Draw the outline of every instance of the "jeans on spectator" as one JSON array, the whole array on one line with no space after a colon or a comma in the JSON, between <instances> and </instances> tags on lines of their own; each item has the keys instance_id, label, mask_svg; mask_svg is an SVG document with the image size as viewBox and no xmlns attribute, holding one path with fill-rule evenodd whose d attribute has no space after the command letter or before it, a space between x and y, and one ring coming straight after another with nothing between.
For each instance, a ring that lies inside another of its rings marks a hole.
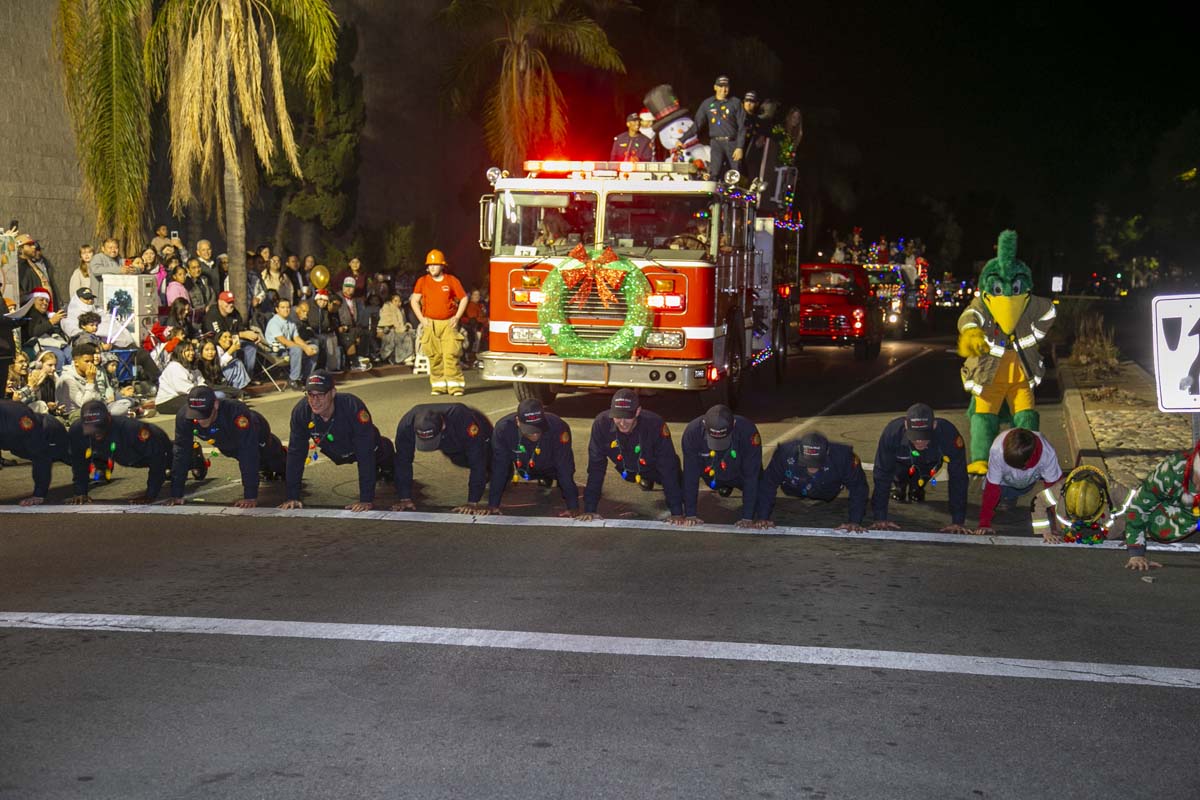
<instances>
[{"instance_id":1,"label":"jeans on spectator","mask_svg":"<svg viewBox=\"0 0 1200 800\"><path fill-rule=\"evenodd\" d=\"M299 381L304 377L311 373L315 356L308 356L300 346L291 346L286 348L289 355L289 380L294 381Z\"/></svg>"},{"instance_id":2,"label":"jeans on spectator","mask_svg":"<svg viewBox=\"0 0 1200 800\"><path fill-rule=\"evenodd\" d=\"M322 368L331 372L342 372L342 361L340 344L337 335L333 333L316 334L314 343L318 348L318 361L323 360Z\"/></svg>"},{"instance_id":3,"label":"jeans on spectator","mask_svg":"<svg viewBox=\"0 0 1200 800\"><path fill-rule=\"evenodd\" d=\"M245 367L241 361L234 359L222 368L222 375L228 384L236 389L240 390L250 383L250 377Z\"/></svg>"},{"instance_id":4,"label":"jeans on spectator","mask_svg":"<svg viewBox=\"0 0 1200 800\"><path fill-rule=\"evenodd\" d=\"M241 357L245 365L246 370L249 375L253 375L256 363L257 351L255 343L243 340L240 349Z\"/></svg>"}]
</instances>

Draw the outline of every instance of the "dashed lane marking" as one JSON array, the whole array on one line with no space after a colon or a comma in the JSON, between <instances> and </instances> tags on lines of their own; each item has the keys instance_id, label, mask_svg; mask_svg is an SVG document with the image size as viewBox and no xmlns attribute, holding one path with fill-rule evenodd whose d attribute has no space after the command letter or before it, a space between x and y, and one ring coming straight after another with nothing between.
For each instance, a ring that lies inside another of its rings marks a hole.
<instances>
[{"instance_id":1,"label":"dashed lane marking","mask_svg":"<svg viewBox=\"0 0 1200 800\"><path fill-rule=\"evenodd\" d=\"M1021 679L1052 680L1192 689L1200 689L1200 670L1147 666L860 649L803 646L783 644L601 636L539 632L439 627L191 617L27 612L0 612L0 627L19 629L109 631L148 634L213 635L351 641L406 645L424 645L615 656L736 661L878 669Z\"/></svg>"}]
</instances>

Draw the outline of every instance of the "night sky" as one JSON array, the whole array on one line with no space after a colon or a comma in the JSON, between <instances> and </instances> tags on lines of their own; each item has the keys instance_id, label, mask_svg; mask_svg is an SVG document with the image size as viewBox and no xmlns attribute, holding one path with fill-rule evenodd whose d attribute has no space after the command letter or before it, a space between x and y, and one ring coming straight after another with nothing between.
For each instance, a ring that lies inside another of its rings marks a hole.
<instances>
[{"instance_id":1,"label":"night sky","mask_svg":"<svg viewBox=\"0 0 1200 800\"><path fill-rule=\"evenodd\" d=\"M1149 162L1159 137L1198 104L1192 26L1160 7L1132 6L1118 18L1081 5L883 4L871 8L821 0L799 3L638 0L641 11L598 16L629 69L625 75L606 75L559 56L551 60L568 102L569 141L558 156L603 159L628 112L640 109L647 89L668 82L691 110L710 93L714 76L729 73L736 95L752 87L805 110L807 120L836 119L826 133L860 156L848 173L857 203L848 213L830 207L822 224L810 226L812 250L829 247L829 229L845 233L858 224L868 237L933 236L927 198L945 202L964 232L958 271L989 257L999 229L1015 225L1021 234L1021 255L1041 272L1092 269L1091 210L1115 177ZM406 14L396 15L394 0L335 0L340 17L358 28L367 111L357 217L360 224L377 228L396 221L424 220L434 243L470 269L485 270L487 260L474 244L478 198L487 188L482 175L489 164L476 119L448 114L438 88L455 51L436 17L443 0L410 0ZM779 58L779 78L775 86L747 86L749 70L731 54L731 42L750 35L760 37ZM814 124L807 124L800 158L820 152Z\"/></svg>"}]
</instances>

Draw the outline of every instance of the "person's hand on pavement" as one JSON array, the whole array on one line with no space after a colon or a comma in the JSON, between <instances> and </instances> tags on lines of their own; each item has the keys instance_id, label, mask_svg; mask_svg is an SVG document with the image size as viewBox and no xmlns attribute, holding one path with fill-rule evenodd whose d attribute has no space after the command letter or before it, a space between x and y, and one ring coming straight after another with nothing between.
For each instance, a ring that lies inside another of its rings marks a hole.
<instances>
[{"instance_id":1,"label":"person's hand on pavement","mask_svg":"<svg viewBox=\"0 0 1200 800\"><path fill-rule=\"evenodd\" d=\"M1124 568L1136 571L1147 571L1164 567L1161 563L1149 560L1143 556L1132 556L1128 560Z\"/></svg>"},{"instance_id":2,"label":"person's hand on pavement","mask_svg":"<svg viewBox=\"0 0 1200 800\"><path fill-rule=\"evenodd\" d=\"M233 503L233 506L237 508L246 509L256 508L258 504L256 499L241 499Z\"/></svg>"},{"instance_id":3,"label":"person's hand on pavement","mask_svg":"<svg viewBox=\"0 0 1200 800\"><path fill-rule=\"evenodd\" d=\"M740 519L735 523L735 527L755 529L761 527L758 521L750 519Z\"/></svg>"},{"instance_id":4,"label":"person's hand on pavement","mask_svg":"<svg viewBox=\"0 0 1200 800\"><path fill-rule=\"evenodd\" d=\"M901 529L898 523L887 520L877 520L869 527L873 530L890 531L897 531Z\"/></svg>"},{"instance_id":5,"label":"person's hand on pavement","mask_svg":"<svg viewBox=\"0 0 1200 800\"><path fill-rule=\"evenodd\" d=\"M578 514L575 518L578 521L584 522L601 519L601 515L595 512L583 512Z\"/></svg>"},{"instance_id":6,"label":"person's hand on pavement","mask_svg":"<svg viewBox=\"0 0 1200 800\"><path fill-rule=\"evenodd\" d=\"M93 502L88 495L78 495L70 498L65 501L65 504L70 505L81 505L90 504Z\"/></svg>"},{"instance_id":7,"label":"person's hand on pavement","mask_svg":"<svg viewBox=\"0 0 1200 800\"><path fill-rule=\"evenodd\" d=\"M996 533L995 529L990 527L981 527L972 531L972 535L981 536L994 536Z\"/></svg>"},{"instance_id":8,"label":"person's hand on pavement","mask_svg":"<svg viewBox=\"0 0 1200 800\"><path fill-rule=\"evenodd\" d=\"M396 512L411 511L415 511L416 507L415 502L410 499L403 499L392 505L391 510Z\"/></svg>"},{"instance_id":9,"label":"person's hand on pavement","mask_svg":"<svg viewBox=\"0 0 1200 800\"><path fill-rule=\"evenodd\" d=\"M373 509L373 502L364 502L361 501L349 504L344 507L345 510L349 510L355 513L365 512Z\"/></svg>"},{"instance_id":10,"label":"person's hand on pavement","mask_svg":"<svg viewBox=\"0 0 1200 800\"><path fill-rule=\"evenodd\" d=\"M31 496L21 500L19 504L22 507L27 507L41 505L45 502L45 499L41 497Z\"/></svg>"},{"instance_id":11,"label":"person's hand on pavement","mask_svg":"<svg viewBox=\"0 0 1200 800\"><path fill-rule=\"evenodd\" d=\"M299 500L288 500L278 506L279 509L284 510L302 509L304 507L302 502Z\"/></svg>"},{"instance_id":12,"label":"person's hand on pavement","mask_svg":"<svg viewBox=\"0 0 1200 800\"><path fill-rule=\"evenodd\" d=\"M171 507L172 506L181 506L185 504L185 499L182 497L172 497L165 500L163 504L165 506Z\"/></svg>"},{"instance_id":13,"label":"person's hand on pavement","mask_svg":"<svg viewBox=\"0 0 1200 800\"><path fill-rule=\"evenodd\" d=\"M840 525L835 528L836 530L854 533L859 533L866 532L868 528L856 523L848 522Z\"/></svg>"},{"instance_id":14,"label":"person's hand on pavement","mask_svg":"<svg viewBox=\"0 0 1200 800\"><path fill-rule=\"evenodd\" d=\"M953 523L940 529L939 532L943 533L963 535L971 535L972 531L963 525L955 523Z\"/></svg>"}]
</instances>

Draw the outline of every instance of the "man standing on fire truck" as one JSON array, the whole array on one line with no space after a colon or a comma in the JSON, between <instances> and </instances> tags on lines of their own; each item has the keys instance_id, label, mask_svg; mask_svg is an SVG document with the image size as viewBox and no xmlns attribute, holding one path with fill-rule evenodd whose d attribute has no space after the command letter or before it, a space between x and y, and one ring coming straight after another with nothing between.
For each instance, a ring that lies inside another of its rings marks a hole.
<instances>
[{"instance_id":1,"label":"man standing on fire truck","mask_svg":"<svg viewBox=\"0 0 1200 800\"><path fill-rule=\"evenodd\" d=\"M745 140L745 114L741 102L735 97L730 97L730 82L727 76L717 76L714 85L714 95L701 103L694 119L694 129L697 134L707 125L710 142L710 161L708 170L712 180L720 180L726 170L731 169L740 170Z\"/></svg>"},{"instance_id":2,"label":"man standing on fire truck","mask_svg":"<svg viewBox=\"0 0 1200 800\"><path fill-rule=\"evenodd\" d=\"M421 325L420 348L429 360L429 373L432 395L462 396L465 391L465 380L459 363L464 339L458 325L468 303L468 296L458 279L444 272L446 265L444 254L439 249L431 249L426 256L427 275L417 279L410 303Z\"/></svg>"},{"instance_id":3,"label":"man standing on fire truck","mask_svg":"<svg viewBox=\"0 0 1200 800\"><path fill-rule=\"evenodd\" d=\"M632 161L641 162L653 160L653 145L650 139L640 133L641 122L639 114L632 113L627 116L627 131L618 135L614 138L609 161Z\"/></svg>"}]
</instances>

